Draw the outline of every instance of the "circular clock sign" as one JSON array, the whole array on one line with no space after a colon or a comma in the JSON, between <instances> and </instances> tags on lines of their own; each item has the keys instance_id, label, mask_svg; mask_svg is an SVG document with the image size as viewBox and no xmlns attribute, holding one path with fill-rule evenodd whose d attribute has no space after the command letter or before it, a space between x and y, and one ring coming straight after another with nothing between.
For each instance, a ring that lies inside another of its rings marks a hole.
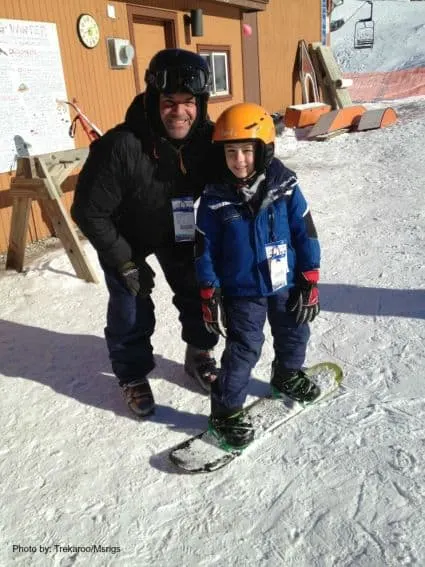
<instances>
[{"instance_id":1,"label":"circular clock sign","mask_svg":"<svg viewBox=\"0 0 425 567\"><path fill-rule=\"evenodd\" d=\"M93 48L99 43L100 35L99 27L94 17L89 14L81 14L78 19L77 24L77 32L80 40L85 47L89 48Z\"/></svg>"}]
</instances>

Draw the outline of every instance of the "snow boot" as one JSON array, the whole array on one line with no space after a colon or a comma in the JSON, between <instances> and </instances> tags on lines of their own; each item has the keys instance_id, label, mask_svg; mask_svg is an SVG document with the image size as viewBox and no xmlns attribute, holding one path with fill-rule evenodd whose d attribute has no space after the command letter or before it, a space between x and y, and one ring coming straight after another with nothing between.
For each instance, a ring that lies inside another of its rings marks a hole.
<instances>
[{"instance_id":1,"label":"snow boot","mask_svg":"<svg viewBox=\"0 0 425 567\"><path fill-rule=\"evenodd\" d=\"M282 394L300 403L310 403L317 399L320 395L320 388L312 381L308 377L302 370L292 370L281 368L275 360L272 365L271 387L273 397L277 398L282 397Z\"/></svg>"},{"instance_id":2,"label":"snow boot","mask_svg":"<svg viewBox=\"0 0 425 567\"><path fill-rule=\"evenodd\" d=\"M203 390L209 393L211 389L211 382L215 381L218 375L218 371L215 358L212 355L212 351L208 350L200 349L191 345L187 345L186 351L184 368L187 373L198 381Z\"/></svg>"},{"instance_id":3,"label":"snow boot","mask_svg":"<svg viewBox=\"0 0 425 567\"><path fill-rule=\"evenodd\" d=\"M122 387L125 400L128 406L133 413L139 417L145 417L153 413L155 409L155 404L153 394L149 384L146 378L139 379L136 379L128 383L122 384Z\"/></svg>"},{"instance_id":4,"label":"snow boot","mask_svg":"<svg viewBox=\"0 0 425 567\"><path fill-rule=\"evenodd\" d=\"M219 442L220 446L225 450L230 451L236 449L243 449L253 441L255 435L255 431L250 417L244 414L243 409L236 413L223 417L218 417L210 416L208 424L208 429Z\"/></svg>"}]
</instances>

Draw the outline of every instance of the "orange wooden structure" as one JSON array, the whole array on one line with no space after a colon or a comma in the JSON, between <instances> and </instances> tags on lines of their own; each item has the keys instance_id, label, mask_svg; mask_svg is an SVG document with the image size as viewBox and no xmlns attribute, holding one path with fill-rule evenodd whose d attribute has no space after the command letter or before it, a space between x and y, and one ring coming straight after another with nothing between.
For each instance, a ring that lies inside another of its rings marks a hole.
<instances>
[{"instance_id":1,"label":"orange wooden structure","mask_svg":"<svg viewBox=\"0 0 425 567\"><path fill-rule=\"evenodd\" d=\"M325 114L331 111L331 106L327 104L319 102L312 102L299 105L291 105L286 108L284 119L285 126L291 128L301 128L315 124L323 114Z\"/></svg>"},{"instance_id":2,"label":"orange wooden structure","mask_svg":"<svg viewBox=\"0 0 425 567\"><path fill-rule=\"evenodd\" d=\"M350 129L358 118L366 112L366 107L359 105L353 105L338 109L337 109L322 115L317 122L312 128L308 135L308 139L312 139L318 136L326 135L332 132L344 129Z\"/></svg>"},{"instance_id":3,"label":"orange wooden structure","mask_svg":"<svg viewBox=\"0 0 425 567\"><path fill-rule=\"evenodd\" d=\"M355 124L356 131L362 131L386 127L394 124L397 120L397 114L393 108L389 107L384 109L374 109L368 110L359 117Z\"/></svg>"}]
</instances>

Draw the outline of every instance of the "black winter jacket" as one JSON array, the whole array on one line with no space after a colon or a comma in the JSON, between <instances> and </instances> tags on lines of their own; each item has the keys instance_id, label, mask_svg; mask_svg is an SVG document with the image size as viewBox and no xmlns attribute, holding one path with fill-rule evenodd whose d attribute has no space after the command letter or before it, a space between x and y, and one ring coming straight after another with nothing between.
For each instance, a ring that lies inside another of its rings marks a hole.
<instances>
[{"instance_id":1,"label":"black winter jacket","mask_svg":"<svg viewBox=\"0 0 425 567\"><path fill-rule=\"evenodd\" d=\"M101 260L109 266L119 268L129 260L139 261L159 248L174 245L174 234L171 199L180 196L193 196L195 201L200 195L206 181L213 124L208 121L197 125L187 141L178 149L166 139L155 135L149 126L144 109L144 93L134 99L127 112L125 122L113 128L90 146L89 155L78 178L71 214L73 219L97 251Z\"/></svg>"}]
</instances>

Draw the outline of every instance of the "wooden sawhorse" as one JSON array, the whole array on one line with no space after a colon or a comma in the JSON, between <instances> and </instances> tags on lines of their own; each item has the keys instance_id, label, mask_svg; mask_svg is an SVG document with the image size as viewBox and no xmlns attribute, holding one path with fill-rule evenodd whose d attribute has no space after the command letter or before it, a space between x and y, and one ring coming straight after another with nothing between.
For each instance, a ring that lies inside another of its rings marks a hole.
<instances>
[{"instance_id":1,"label":"wooden sawhorse","mask_svg":"<svg viewBox=\"0 0 425 567\"><path fill-rule=\"evenodd\" d=\"M61 199L62 194L61 185L74 169L83 165L88 155L88 148L63 151L35 156L18 158L16 176L11 180L10 193L13 200L12 216L9 243L6 262L6 269L14 269L21 273L24 266L24 260L29 218L33 199L43 201L44 208L55 230L57 236L61 241L73 266L78 277L89 282L98 283L97 275L91 266L80 242L78 235Z\"/></svg>"}]
</instances>

